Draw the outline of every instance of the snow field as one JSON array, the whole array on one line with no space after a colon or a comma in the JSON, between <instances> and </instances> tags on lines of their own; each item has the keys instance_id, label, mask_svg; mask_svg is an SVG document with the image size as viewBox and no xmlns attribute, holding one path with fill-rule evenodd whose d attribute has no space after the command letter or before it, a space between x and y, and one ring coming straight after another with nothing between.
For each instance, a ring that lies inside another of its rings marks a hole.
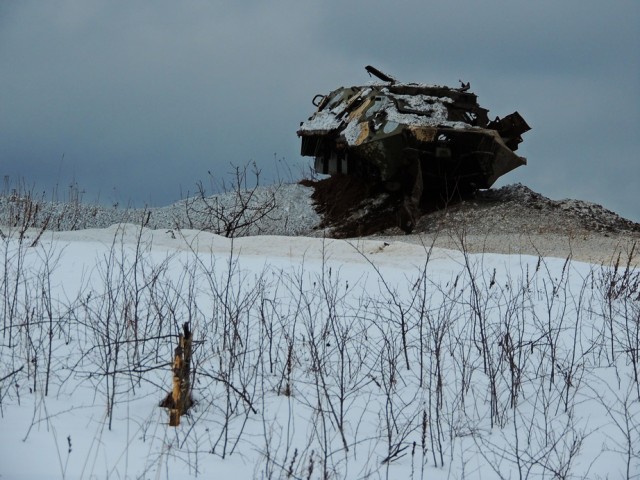
<instances>
[{"instance_id":1,"label":"snow field","mask_svg":"<svg viewBox=\"0 0 640 480\"><path fill-rule=\"evenodd\" d=\"M234 240L190 230L151 230L124 224L106 229L43 234L38 240L7 235L0 244L0 308L3 314L0 350L0 473L8 478L415 478L638 478L640 471L640 388L638 382L640 317L639 270L530 256L476 254L372 240L355 242L294 237L247 237ZM157 405L171 388L171 363L179 332L186 321L194 333L193 394L196 403L178 428L169 427L167 411Z\"/></svg>"}]
</instances>

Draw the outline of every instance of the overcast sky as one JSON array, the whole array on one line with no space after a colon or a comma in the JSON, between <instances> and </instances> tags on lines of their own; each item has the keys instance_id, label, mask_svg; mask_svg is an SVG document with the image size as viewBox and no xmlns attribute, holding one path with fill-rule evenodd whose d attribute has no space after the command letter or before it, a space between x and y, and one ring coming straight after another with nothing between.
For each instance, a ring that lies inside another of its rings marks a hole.
<instances>
[{"instance_id":1,"label":"overcast sky","mask_svg":"<svg viewBox=\"0 0 640 480\"><path fill-rule=\"evenodd\" d=\"M506 175L495 186L519 182L553 199L574 198L596 202L640 222L640 2L636 0L541 0L353 1L349 0L244 2L210 1L0 0L0 174L65 198L72 183L80 188L89 202L160 206L169 204L194 191L198 180L209 185L209 171L217 182L230 171L230 166L256 161L265 180L297 178L313 160L300 156L296 128L315 110L310 101L315 94L371 81L363 67L369 63L405 82L421 82L457 86L459 78L468 82L492 117L519 111L532 127L518 153L528 158L528 165Z\"/></svg>"}]
</instances>

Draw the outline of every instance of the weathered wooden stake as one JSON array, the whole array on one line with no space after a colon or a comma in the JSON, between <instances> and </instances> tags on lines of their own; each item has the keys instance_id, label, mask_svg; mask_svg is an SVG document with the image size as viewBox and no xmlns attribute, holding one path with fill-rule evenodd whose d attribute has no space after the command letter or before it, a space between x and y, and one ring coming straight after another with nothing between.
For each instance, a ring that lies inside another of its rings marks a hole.
<instances>
[{"instance_id":1,"label":"weathered wooden stake","mask_svg":"<svg viewBox=\"0 0 640 480\"><path fill-rule=\"evenodd\" d=\"M169 426L178 426L180 423L180 417L187 412L192 404L190 392L190 368L192 348L192 335L189 329L188 323L184 323L183 328L184 334L179 336L179 342L174 352L174 360L172 369L173 373L173 387L172 392L168 393L165 399L161 402L160 406L169 409Z\"/></svg>"}]
</instances>

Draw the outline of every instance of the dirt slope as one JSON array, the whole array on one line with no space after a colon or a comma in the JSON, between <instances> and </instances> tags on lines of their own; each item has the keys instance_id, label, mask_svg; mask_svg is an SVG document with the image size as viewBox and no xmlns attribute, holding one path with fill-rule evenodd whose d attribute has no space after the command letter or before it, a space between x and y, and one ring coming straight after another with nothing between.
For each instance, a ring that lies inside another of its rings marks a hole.
<instances>
[{"instance_id":1,"label":"dirt slope","mask_svg":"<svg viewBox=\"0 0 640 480\"><path fill-rule=\"evenodd\" d=\"M523 185L517 184L478 192L469 198L423 204L423 214L416 220L414 229L409 236L398 228L397 207L401 199L373 190L353 177L339 176L305 184L314 188L313 197L316 209L324 218L317 233L335 238L376 237L386 241L406 241L457 249L465 248L472 252L510 253L552 256L608 264L628 260L634 265L640 265L640 224L627 220L597 204L576 200L554 201L535 192Z\"/></svg>"}]
</instances>

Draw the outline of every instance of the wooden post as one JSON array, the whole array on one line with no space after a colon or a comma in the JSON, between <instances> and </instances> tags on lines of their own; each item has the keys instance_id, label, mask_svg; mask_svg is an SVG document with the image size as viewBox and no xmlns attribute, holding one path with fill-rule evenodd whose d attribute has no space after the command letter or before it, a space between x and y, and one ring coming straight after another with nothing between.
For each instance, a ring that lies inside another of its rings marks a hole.
<instances>
[{"instance_id":1,"label":"wooden post","mask_svg":"<svg viewBox=\"0 0 640 480\"><path fill-rule=\"evenodd\" d=\"M180 417L187 412L192 404L190 392L190 370L192 347L192 337L188 323L184 323L183 328L184 334L179 335L179 342L174 352L174 360L172 368L173 374L173 389L159 405L169 409L169 426L178 426L180 423Z\"/></svg>"}]
</instances>

